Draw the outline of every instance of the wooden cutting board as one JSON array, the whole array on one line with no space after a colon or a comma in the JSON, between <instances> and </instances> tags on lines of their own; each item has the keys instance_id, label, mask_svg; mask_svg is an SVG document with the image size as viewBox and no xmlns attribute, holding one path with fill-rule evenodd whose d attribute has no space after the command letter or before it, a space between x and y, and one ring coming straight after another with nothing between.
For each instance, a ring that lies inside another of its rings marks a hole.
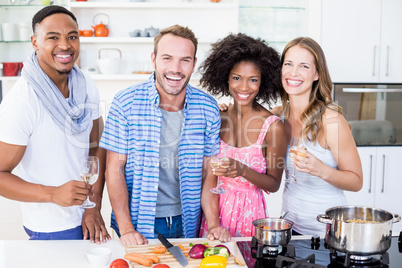
<instances>
[{"instance_id":1,"label":"wooden cutting board","mask_svg":"<svg viewBox=\"0 0 402 268\"><path fill-rule=\"evenodd\" d=\"M154 248L157 247L163 246L160 242L155 244L139 245L135 246L127 247L125 249L127 253L135 252L140 254L144 254L155 255L159 257L161 264L166 264L173 268L178 267L176 268L182 267L179 263L174 257L168 250L163 254L154 254ZM235 241L231 241L229 247L226 242L226 246L232 251L228 259L227 265L237 265L240 267L246 267L244 259ZM188 264L186 267L191 268L200 267L201 259L194 259L187 256ZM174 246L182 245L184 248L183 252L188 253L190 249L189 245L190 241L187 239L181 242L171 242ZM208 246L215 246L223 243L216 240L215 241L205 240L198 240L198 239L191 243L196 244L208 243ZM145 266L132 262L131 261L131 265L135 268L143 268L147 266ZM233 247L235 252L232 252Z\"/></svg>"}]
</instances>

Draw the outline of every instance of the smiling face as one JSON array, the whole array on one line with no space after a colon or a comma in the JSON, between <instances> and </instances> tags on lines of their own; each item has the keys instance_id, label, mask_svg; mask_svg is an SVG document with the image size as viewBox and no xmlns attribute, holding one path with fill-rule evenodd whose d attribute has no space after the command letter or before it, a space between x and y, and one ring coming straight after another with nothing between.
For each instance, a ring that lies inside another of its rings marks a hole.
<instances>
[{"instance_id":1,"label":"smiling face","mask_svg":"<svg viewBox=\"0 0 402 268\"><path fill-rule=\"evenodd\" d=\"M39 64L45 73L53 80L60 76L68 76L74 65L79 55L80 46L79 42L78 25L69 15L62 13L58 13L46 17L41 23L36 26L34 36L30 39L36 52Z\"/></svg>"},{"instance_id":2,"label":"smiling face","mask_svg":"<svg viewBox=\"0 0 402 268\"><path fill-rule=\"evenodd\" d=\"M319 76L316 68L314 56L306 49L297 45L288 49L285 55L282 67L282 83L285 90L289 95L298 95L306 93L310 94L312 88L313 82L318 80Z\"/></svg>"},{"instance_id":3,"label":"smiling face","mask_svg":"<svg viewBox=\"0 0 402 268\"><path fill-rule=\"evenodd\" d=\"M261 83L261 73L258 67L254 63L247 61L241 61L235 65L230 72L228 80L229 90L235 102L241 105L252 105L253 102L257 94L258 94Z\"/></svg>"},{"instance_id":4,"label":"smiling face","mask_svg":"<svg viewBox=\"0 0 402 268\"><path fill-rule=\"evenodd\" d=\"M191 40L171 34L165 34L160 40L158 44L157 54L152 53L152 61L155 73L156 86L160 94L175 95L185 94L184 88L185 89L189 81L194 70L194 67L196 63L196 58L194 57L195 51L195 47Z\"/></svg>"}]
</instances>

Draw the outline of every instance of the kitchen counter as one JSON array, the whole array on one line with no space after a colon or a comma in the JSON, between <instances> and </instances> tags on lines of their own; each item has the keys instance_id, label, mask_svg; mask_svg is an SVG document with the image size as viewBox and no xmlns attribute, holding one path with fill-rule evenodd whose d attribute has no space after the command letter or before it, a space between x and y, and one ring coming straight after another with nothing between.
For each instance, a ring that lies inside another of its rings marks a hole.
<instances>
[{"instance_id":1,"label":"kitchen counter","mask_svg":"<svg viewBox=\"0 0 402 268\"><path fill-rule=\"evenodd\" d=\"M86 251L92 247L109 247L112 251L111 261L118 258L123 258L125 254L125 250L119 239L115 239L100 245L93 244L86 240L64 240L40 241L18 240L0 240L0 268L20 268L24 267L35 268L88 268L96 268L89 263L86 256ZM169 241L184 241L193 242L202 239L169 239ZM160 243L158 239L153 239L149 240L149 244ZM246 238L234 238L235 241L244 240L251 241L250 237ZM241 267L234 265L228 265L228 267Z\"/></svg>"}]
</instances>

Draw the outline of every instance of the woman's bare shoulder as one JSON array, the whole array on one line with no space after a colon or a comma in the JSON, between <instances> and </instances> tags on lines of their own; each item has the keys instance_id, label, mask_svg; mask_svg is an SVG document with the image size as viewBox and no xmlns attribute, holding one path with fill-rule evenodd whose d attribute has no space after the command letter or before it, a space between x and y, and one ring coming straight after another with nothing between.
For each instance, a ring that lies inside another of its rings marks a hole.
<instances>
[{"instance_id":1,"label":"woman's bare shoulder","mask_svg":"<svg viewBox=\"0 0 402 268\"><path fill-rule=\"evenodd\" d=\"M282 108L282 106L277 106L273 108L270 110L271 113L279 117L282 115L280 115Z\"/></svg>"}]
</instances>

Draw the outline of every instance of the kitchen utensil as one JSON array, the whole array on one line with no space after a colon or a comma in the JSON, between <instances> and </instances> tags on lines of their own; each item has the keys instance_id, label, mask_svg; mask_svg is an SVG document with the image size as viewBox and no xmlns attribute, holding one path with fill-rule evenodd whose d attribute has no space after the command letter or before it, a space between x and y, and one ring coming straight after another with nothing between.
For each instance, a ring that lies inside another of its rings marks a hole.
<instances>
[{"instance_id":1,"label":"kitchen utensil","mask_svg":"<svg viewBox=\"0 0 402 268\"><path fill-rule=\"evenodd\" d=\"M15 41L19 40L18 24L6 22L1 24L2 29L3 41Z\"/></svg>"},{"instance_id":2,"label":"kitchen utensil","mask_svg":"<svg viewBox=\"0 0 402 268\"><path fill-rule=\"evenodd\" d=\"M328 245L341 252L347 252L351 254L362 255L369 255L385 253L391 245L392 229L392 224L401 220L401 217L397 214L393 214L381 209L368 207L350 206L339 206L327 209L325 213L317 216L318 221L327 224L325 240ZM372 221L376 223L367 222L361 223L347 221L356 219L366 221Z\"/></svg>"},{"instance_id":3,"label":"kitchen utensil","mask_svg":"<svg viewBox=\"0 0 402 268\"><path fill-rule=\"evenodd\" d=\"M161 242L169 251L183 267L187 266L188 264L188 262L184 254L181 249L177 246L172 245L161 233L160 235L159 233L158 238Z\"/></svg>"},{"instance_id":4,"label":"kitchen utensil","mask_svg":"<svg viewBox=\"0 0 402 268\"><path fill-rule=\"evenodd\" d=\"M19 75L21 70L23 67L23 63L21 62L3 62L3 72L4 76L17 76Z\"/></svg>"},{"instance_id":5,"label":"kitchen utensil","mask_svg":"<svg viewBox=\"0 0 402 268\"><path fill-rule=\"evenodd\" d=\"M291 239L291 234L292 228L294 224L293 222L285 219L275 218L264 218L253 221L253 225L255 226L255 236L259 242L265 245L274 246L284 245L288 244Z\"/></svg>"},{"instance_id":6,"label":"kitchen utensil","mask_svg":"<svg viewBox=\"0 0 402 268\"><path fill-rule=\"evenodd\" d=\"M122 54L120 50L116 48L104 48L99 50L99 54L98 65L101 73L104 74L116 74L120 72ZM112 58L110 57L106 58L102 58L102 51L106 51L107 50L112 51L116 51L120 54L120 58Z\"/></svg>"},{"instance_id":7,"label":"kitchen utensil","mask_svg":"<svg viewBox=\"0 0 402 268\"><path fill-rule=\"evenodd\" d=\"M90 37L94 35L92 34L95 33L91 30L82 30L82 36L86 37Z\"/></svg>"},{"instance_id":8,"label":"kitchen utensil","mask_svg":"<svg viewBox=\"0 0 402 268\"><path fill-rule=\"evenodd\" d=\"M94 22L95 26L90 26L94 29L94 33L96 37L107 37L109 34L109 30L107 25L109 24L109 17L107 14L103 13L99 13L95 15L93 19L93 24Z\"/></svg>"},{"instance_id":9,"label":"kitchen utensil","mask_svg":"<svg viewBox=\"0 0 402 268\"><path fill-rule=\"evenodd\" d=\"M189 243L198 244L206 244L212 247L223 244L229 248L231 252L231 254L227 260L227 266L231 265L240 264L236 267L242 266L242 268L246 268L245 261L237 245L234 241L226 243L223 243L218 240L199 239L193 239L176 239L173 241L169 239L171 244L175 246L181 245L185 248L182 250L184 254L188 254L191 247L189 247ZM155 247L159 247L163 246L160 242L156 243L141 245L130 246L125 248L125 252L128 254L134 252L141 254L148 255L153 255L154 253ZM167 264L171 267L181 267L181 266L174 256L168 252L161 255L161 262ZM186 256L188 263L187 267L200 267L201 259L194 259ZM143 266L136 263L132 263L133 267L138 268L146 268L146 266Z\"/></svg>"},{"instance_id":10,"label":"kitchen utensil","mask_svg":"<svg viewBox=\"0 0 402 268\"><path fill-rule=\"evenodd\" d=\"M287 215L289 212L290 211L286 211L284 212L280 215L279 219L284 219Z\"/></svg>"},{"instance_id":11,"label":"kitchen utensil","mask_svg":"<svg viewBox=\"0 0 402 268\"><path fill-rule=\"evenodd\" d=\"M152 26L148 28L145 28L145 31L148 37L154 37L158 34L160 30L157 28L155 28Z\"/></svg>"},{"instance_id":12,"label":"kitchen utensil","mask_svg":"<svg viewBox=\"0 0 402 268\"><path fill-rule=\"evenodd\" d=\"M111 257L112 251L111 249L104 247L96 247L89 249L87 252L87 257L90 263L94 265L103 266L104 266L108 265Z\"/></svg>"},{"instance_id":13,"label":"kitchen utensil","mask_svg":"<svg viewBox=\"0 0 402 268\"><path fill-rule=\"evenodd\" d=\"M20 22L19 25L19 40L22 41L26 41L30 40L31 35L32 33L30 28L30 24L27 22Z\"/></svg>"}]
</instances>

